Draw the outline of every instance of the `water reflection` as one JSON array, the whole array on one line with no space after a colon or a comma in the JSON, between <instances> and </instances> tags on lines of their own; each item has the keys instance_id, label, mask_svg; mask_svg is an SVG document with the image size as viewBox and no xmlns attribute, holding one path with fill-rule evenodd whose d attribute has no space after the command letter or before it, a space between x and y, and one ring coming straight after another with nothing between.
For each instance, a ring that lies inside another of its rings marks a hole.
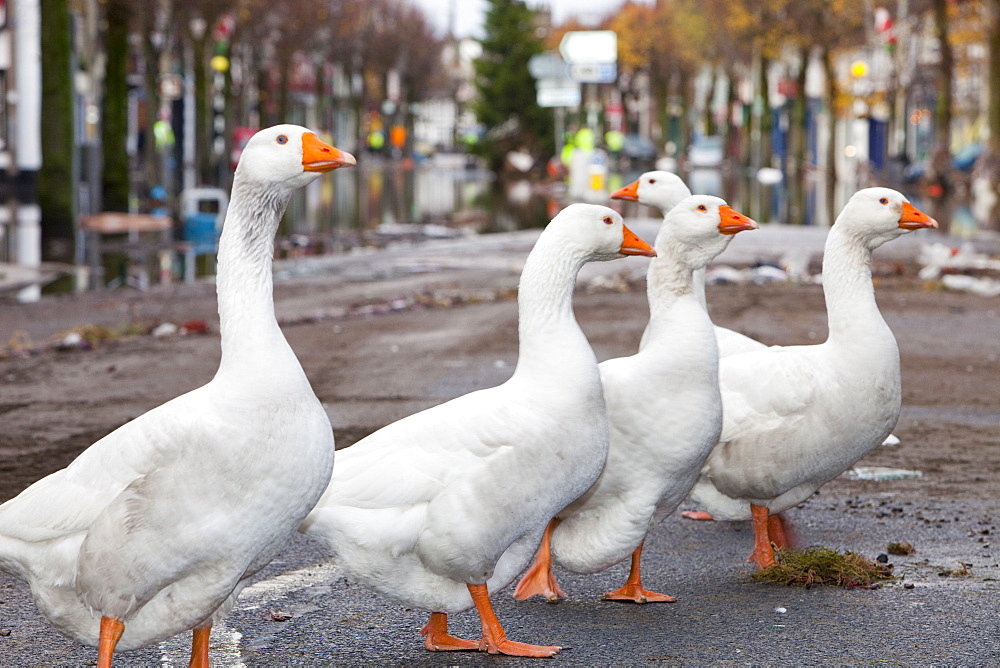
<instances>
[{"instance_id":1,"label":"water reflection","mask_svg":"<svg viewBox=\"0 0 1000 668\"><path fill-rule=\"evenodd\" d=\"M364 160L357 169L338 171L333 179L320 179L312 185L314 189L294 201L279 233L293 244L325 247L314 251L341 250L359 245L377 245L381 242L409 236L454 236L470 230L477 232L505 231L544 226L550 217L552 190L548 185L524 180L501 184L489 172L466 160L464 156L453 156L421 164L405 161Z\"/></svg>"},{"instance_id":2,"label":"water reflection","mask_svg":"<svg viewBox=\"0 0 1000 668\"><path fill-rule=\"evenodd\" d=\"M293 201L280 232L280 246L286 255L332 253L360 246L378 246L402 239L455 236L469 232L484 233L543 227L562 206L579 199L613 206L627 216L657 216L656 212L643 206L610 201L608 194L637 178L643 170L613 171L591 192L571 199L563 182L520 180L500 182L463 155L437 157L422 163L365 158L356 169L338 171L332 178L316 180L305 195ZM785 222L826 225L824 182L816 173L807 176L799 220L790 220L788 192L781 181L744 171L724 168L701 168L682 173L694 193L718 195L760 222ZM957 198L931 200L912 187L900 187L914 204L939 220L943 232L962 238L973 238L982 232L968 203ZM842 186L834 192L836 211L852 193Z\"/></svg>"}]
</instances>

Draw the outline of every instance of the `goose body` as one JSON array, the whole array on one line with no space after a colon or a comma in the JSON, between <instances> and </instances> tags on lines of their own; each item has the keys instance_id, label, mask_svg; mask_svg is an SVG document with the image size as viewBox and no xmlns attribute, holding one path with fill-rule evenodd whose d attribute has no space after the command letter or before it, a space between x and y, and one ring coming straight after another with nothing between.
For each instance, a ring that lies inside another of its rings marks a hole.
<instances>
[{"instance_id":1,"label":"goose body","mask_svg":"<svg viewBox=\"0 0 1000 668\"><path fill-rule=\"evenodd\" d=\"M530 559L551 516L587 490L601 472L608 448L608 428L597 361L572 312L572 296L576 274L586 261L612 259L623 254L653 255L651 249L628 231L617 214L604 207L574 203L557 215L542 233L526 261L519 286L519 360L511 379L499 386L474 392L392 423L338 454L337 470L328 489L300 530L326 542L350 577L397 601L432 612L424 632L428 650L473 649L529 656L549 656L560 649L506 641L489 605L488 595L509 584ZM483 641L460 640L447 635L447 615L475 605L483 621Z\"/></svg>"},{"instance_id":2,"label":"goose body","mask_svg":"<svg viewBox=\"0 0 1000 668\"><path fill-rule=\"evenodd\" d=\"M868 188L854 194L830 230L824 252L823 280L830 334L823 344L769 348L720 359L720 383L724 411L723 432L690 496L693 502L719 519L754 519L755 549L751 557L760 567L774 561L767 527L770 516L800 503L826 482L839 475L888 437L898 417L901 403L899 356L894 336L878 310L871 279L871 253L878 246L909 231L937 225L934 221L913 207L899 192L884 188Z\"/></svg>"},{"instance_id":3,"label":"goose body","mask_svg":"<svg viewBox=\"0 0 1000 668\"><path fill-rule=\"evenodd\" d=\"M597 481L584 495L559 512L533 566L519 584L515 597L522 600L538 593L553 601L563 595L551 573L547 550L550 545L552 560L577 573L595 573L633 555L633 567L629 585L604 597L642 602L674 599L642 589L639 580L639 553L649 528L676 509L696 481L707 456L718 439L722 425L722 406L719 391L717 350L711 319L693 292L694 273L724 250L735 233L757 227L755 222L733 211L719 198L703 195L686 197L670 209L654 243L657 255L650 263L646 279L650 317L639 353L603 362L599 366L610 425L610 447L607 461Z\"/></svg>"},{"instance_id":4,"label":"goose body","mask_svg":"<svg viewBox=\"0 0 1000 668\"><path fill-rule=\"evenodd\" d=\"M100 646L98 665L109 665L112 651L142 647L194 628L192 665L206 665L210 624L227 613L250 576L269 563L327 486L333 463L333 438L329 421L274 317L271 276L274 232L292 192L325 171L354 163L353 157L323 143L302 127L283 125L261 131L250 140L236 171L231 202L220 245L217 277L222 346L221 367L209 383L143 414L90 446L67 467L40 480L0 507L0 568L27 581L39 608L59 631L82 643Z\"/></svg>"}]
</instances>

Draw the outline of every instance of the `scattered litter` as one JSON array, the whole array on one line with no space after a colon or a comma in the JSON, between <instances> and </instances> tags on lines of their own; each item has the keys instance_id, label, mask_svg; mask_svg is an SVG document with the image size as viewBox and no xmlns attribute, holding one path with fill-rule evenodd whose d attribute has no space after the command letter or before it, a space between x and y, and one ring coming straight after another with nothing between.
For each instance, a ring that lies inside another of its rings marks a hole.
<instances>
[{"instance_id":1,"label":"scattered litter","mask_svg":"<svg viewBox=\"0 0 1000 668\"><path fill-rule=\"evenodd\" d=\"M151 333L152 336L158 338L166 337L175 335L178 331L178 326L173 323L168 322L164 322L153 329Z\"/></svg>"},{"instance_id":2,"label":"scattered litter","mask_svg":"<svg viewBox=\"0 0 1000 668\"><path fill-rule=\"evenodd\" d=\"M745 282L743 272L729 265L712 265L706 271L706 283L710 285Z\"/></svg>"},{"instance_id":3,"label":"scattered litter","mask_svg":"<svg viewBox=\"0 0 1000 668\"><path fill-rule=\"evenodd\" d=\"M56 346L59 349L69 350L83 347L86 342L83 336L79 332L71 331L59 340Z\"/></svg>"},{"instance_id":4,"label":"scattered litter","mask_svg":"<svg viewBox=\"0 0 1000 668\"><path fill-rule=\"evenodd\" d=\"M272 608L269 612L262 615L262 619L270 619L271 621L282 622L292 619L293 615L289 613L284 612L277 608Z\"/></svg>"},{"instance_id":5,"label":"scattered litter","mask_svg":"<svg viewBox=\"0 0 1000 668\"><path fill-rule=\"evenodd\" d=\"M706 271L706 284L710 285L727 284L744 284L751 283L757 285L763 285L778 282L787 282L793 278L797 280L810 280L807 273L802 277L803 270L801 266L797 265L793 274L780 267L772 264L761 263L751 267L740 270L728 265L712 265Z\"/></svg>"},{"instance_id":6,"label":"scattered litter","mask_svg":"<svg viewBox=\"0 0 1000 668\"><path fill-rule=\"evenodd\" d=\"M915 588L915 584L911 582L908 582L903 584L903 588L906 589L913 589Z\"/></svg>"},{"instance_id":7,"label":"scattered litter","mask_svg":"<svg viewBox=\"0 0 1000 668\"><path fill-rule=\"evenodd\" d=\"M180 326L180 334L206 334L208 331L208 325L205 320L195 319L182 322Z\"/></svg>"},{"instance_id":8,"label":"scattered litter","mask_svg":"<svg viewBox=\"0 0 1000 668\"><path fill-rule=\"evenodd\" d=\"M585 288L588 293L601 292L612 292L625 293L631 291L632 288L628 279L621 273L606 275L599 275L587 282Z\"/></svg>"},{"instance_id":9,"label":"scattered litter","mask_svg":"<svg viewBox=\"0 0 1000 668\"><path fill-rule=\"evenodd\" d=\"M778 614L783 614L787 613L787 609L784 607L775 607L774 612Z\"/></svg>"},{"instance_id":10,"label":"scattered litter","mask_svg":"<svg viewBox=\"0 0 1000 668\"><path fill-rule=\"evenodd\" d=\"M883 553L881 554L880 554L876 557L876 561L881 564L885 564L888 563L889 558L887 554Z\"/></svg>"},{"instance_id":11,"label":"scattered litter","mask_svg":"<svg viewBox=\"0 0 1000 668\"><path fill-rule=\"evenodd\" d=\"M880 444L883 446L893 446L897 445L901 442L899 438L893 434L891 434Z\"/></svg>"},{"instance_id":12,"label":"scattered litter","mask_svg":"<svg viewBox=\"0 0 1000 668\"><path fill-rule=\"evenodd\" d=\"M951 290L962 291L966 291L981 297L993 297L1000 296L1000 280L984 277L977 277L961 274L948 274L941 277L942 284L947 288Z\"/></svg>"},{"instance_id":13,"label":"scattered litter","mask_svg":"<svg viewBox=\"0 0 1000 668\"><path fill-rule=\"evenodd\" d=\"M855 467L847 471L846 474L851 480L879 481L899 479L916 478L922 477L922 472L918 470L911 470L877 466L870 467Z\"/></svg>"},{"instance_id":14,"label":"scattered litter","mask_svg":"<svg viewBox=\"0 0 1000 668\"><path fill-rule=\"evenodd\" d=\"M1000 272L1000 260L994 259L983 253L976 252L971 243L967 242L957 248L939 242L930 244L923 244L917 261L923 266L918 275L922 280L930 280L939 278L944 274L953 274L964 271L995 271Z\"/></svg>"},{"instance_id":15,"label":"scattered litter","mask_svg":"<svg viewBox=\"0 0 1000 668\"><path fill-rule=\"evenodd\" d=\"M974 564L958 561L959 568L953 569L944 569L937 574L941 577L970 577L973 575L970 570Z\"/></svg>"},{"instance_id":16,"label":"scattered litter","mask_svg":"<svg viewBox=\"0 0 1000 668\"><path fill-rule=\"evenodd\" d=\"M914 554L916 550L913 545L904 541L899 542L890 542L887 546L887 552L892 555L902 556Z\"/></svg>"}]
</instances>

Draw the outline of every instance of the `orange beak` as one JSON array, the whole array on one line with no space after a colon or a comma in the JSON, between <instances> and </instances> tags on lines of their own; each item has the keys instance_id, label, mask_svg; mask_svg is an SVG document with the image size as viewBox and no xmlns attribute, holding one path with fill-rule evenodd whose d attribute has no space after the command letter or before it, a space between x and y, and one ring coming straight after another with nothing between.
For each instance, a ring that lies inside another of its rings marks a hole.
<instances>
[{"instance_id":1,"label":"orange beak","mask_svg":"<svg viewBox=\"0 0 1000 668\"><path fill-rule=\"evenodd\" d=\"M340 167L356 165L356 159L349 153L340 150L322 141L312 132L302 134L302 145L303 153L302 162L304 170L308 172L328 172Z\"/></svg>"},{"instance_id":2,"label":"orange beak","mask_svg":"<svg viewBox=\"0 0 1000 668\"><path fill-rule=\"evenodd\" d=\"M649 245L637 236L628 228L623 226L624 239L619 253L623 255L629 255L651 257L656 257L656 252Z\"/></svg>"},{"instance_id":3,"label":"orange beak","mask_svg":"<svg viewBox=\"0 0 1000 668\"><path fill-rule=\"evenodd\" d=\"M720 233L726 235L734 235L741 231L757 229L758 225L755 221L739 213L727 205L721 205L719 208L720 221L718 227Z\"/></svg>"},{"instance_id":4,"label":"orange beak","mask_svg":"<svg viewBox=\"0 0 1000 668\"><path fill-rule=\"evenodd\" d=\"M638 189L640 181L637 180L626 186L625 186L611 194L611 199L625 200L630 201L638 201Z\"/></svg>"},{"instance_id":5,"label":"orange beak","mask_svg":"<svg viewBox=\"0 0 1000 668\"><path fill-rule=\"evenodd\" d=\"M914 207L908 202L903 202L902 209L902 213L898 225L901 228L908 230L913 230L925 228L938 228L938 224L936 220L930 217Z\"/></svg>"}]
</instances>

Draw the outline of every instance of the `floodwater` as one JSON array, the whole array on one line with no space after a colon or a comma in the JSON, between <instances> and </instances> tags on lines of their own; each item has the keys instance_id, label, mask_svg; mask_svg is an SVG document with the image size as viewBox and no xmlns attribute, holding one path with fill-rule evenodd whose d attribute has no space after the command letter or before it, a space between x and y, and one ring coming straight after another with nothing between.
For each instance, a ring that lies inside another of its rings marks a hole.
<instances>
[{"instance_id":1,"label":"floodwater","mask_svg":"<svg viewBox=\"0 0 1000 668\"><path fill-rule=\"evenodd\" d=\"M505 179L502 183L470 157L460 154L438 155L423 161L393 160L364 155L356 168L340 170L316 181L293 198L276 239L276 256L282 258L335 254L361 247L382 247L396 242L543 227L561 208L575 200L610 205L627 217L660 217L656 211L635 203L610 200L610 194L654 167L650 164L615 168L580 179L558 180ZM787 222L787 194L782 184L729 168L701 168L682 173L693 192L720 196L741 212L761 222ZM983 227L973 215L968 199L928 200L915 186L897 186L920 208L940 221L941 230L954 238L973 239L982 235ZM103 258L105 275L124 283L137 271L148 277L157 277L163 262L155 257L143 257L106 253ZM805 195L806 213L802 224L825 226L829 223L819 176L813 175ZM78 289L83 278L67 276L44 288L46 295ZM839 209L856 188L855 184L840 184L835 196L835 210ZM199 276L211 273L215 267L209 256L198 258L194 270ZM179 254L174 260L172 275L180 278L184 270Z\"/></svg>"},{"instance_id":2,"label":"floodwater","mask_svg":"<svg viewBox=\"0 0 1000 668\"><path fill-rule=\"evenodd\" d=\"M356 168L337 171L331 178L319 179L306 194L293 202L279 236L286 251L301 249L308 254L335 252L359 245L376 245L401 238L455 236L470 232L484 233L543 227L561 207L573 201L586 201L610 205L628 215L657 216L651 209L634 204L611 201L610 193L635 179L652 165L615 170L588 180L586 191L570 193L561 181L508 180L502 184L465 155L435 157L421 163L365 157ZM750 176L716 168L691 170L683 175L693 192L717 195L761 222L783 222L786 193L782 184L764 183ZM966 199L929 200L914 186L885 184L902 190L915 205L937 218L944 231L957 238L974 238L982 232ZM816 178L807 184L805 224L829 224L821 210L826 206ZM843 184L836 193L835 209L839 209L856 188L851 184Z\"/></svg>"}]
</instances>

